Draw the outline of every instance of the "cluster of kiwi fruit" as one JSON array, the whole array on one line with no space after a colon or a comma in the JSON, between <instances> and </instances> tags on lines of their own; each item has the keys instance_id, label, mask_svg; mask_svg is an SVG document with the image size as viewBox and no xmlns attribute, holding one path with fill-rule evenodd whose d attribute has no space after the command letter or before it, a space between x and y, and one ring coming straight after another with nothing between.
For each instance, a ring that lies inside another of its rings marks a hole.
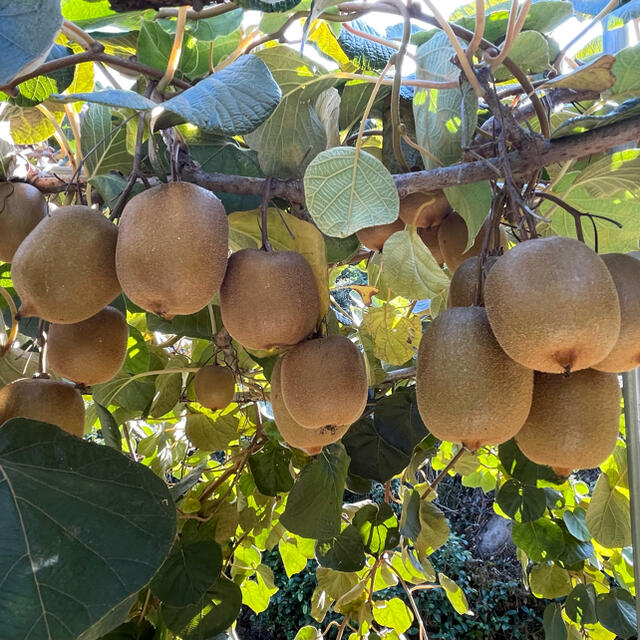
<instances>
[{"instance_id":1,"label":"cluster of kiwi fruit","mask_svg":"<svg viewBox=\"0 0 640 640\"><path fill-rule=\"evenodd\" d=\"M85 206L63 206L49 213L44 197L31 184L5 183L0 185L0 259L11 264L12 282L21 299L20 317L36 316L49 323L46 345L50 370L64 380L53 380L45 376L19 380L0 389L0 423L17 416L49 421L79 436L84 432L84 405L81 392L86 387L110 380L119 372L127 354L128 326L124 315L109 304L123 291L135 305L166 320L199 311L219 293L221 317L229 334L246 349L282 354L275 369L273 383L274 413L285 442L316 454L323 445L336 441L361 414L366 401L367 385L364 362L357 348L348 339L338 336L311 339L321 317L318 284L308 261L300 253L246 248L229 255L229 229L225 210L219 199L209 191L190 183L173 182L148 189L128 200L117 226L103 215ZM222 409L233 401L236 381L232 368L215 364L202 366L192 381L197 402L213 410Z\"/></svg>"},{"instance_id":2,"label":"cluster of kiwi fruit","mask_svg":"<svg viewBox=\"0 0 640 640\"><path fill-rule=\"evenodd\" d=\"M417 359L417 396L420 415L433 434L442 439L463 444L471 450L515 439L522 452L535 463L551 466L559 475L567 475L574 469L596 467L613 451L619 431L620 387L617 373L640 366L640 261L630 255L613 253L600 256L582 242L566 237L548 237L524 241L500 256L473 256L462 263L452 278L447 310L430 323L423 335Z\"/></svg>"}]
</instances>

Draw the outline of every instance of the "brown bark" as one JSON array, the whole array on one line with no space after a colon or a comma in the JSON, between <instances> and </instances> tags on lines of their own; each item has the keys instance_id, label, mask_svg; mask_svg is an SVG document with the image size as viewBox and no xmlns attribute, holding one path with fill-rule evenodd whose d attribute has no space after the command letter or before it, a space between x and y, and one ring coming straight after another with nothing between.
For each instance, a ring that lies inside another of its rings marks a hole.
<instances>
[{"instance_id":1,"label":"brown bark","mask_svg":"<svg viewBox=\"0 0 640 640\"><path fill-rule=\"evenodd\" d=\"M203 0L110 0L111 7L114 11L121 12L133 11L138 10L153 9L157 10L161 8L187 5L192 6L197 10L201 9L203 4Z\"/></svg>"}]
</instances>

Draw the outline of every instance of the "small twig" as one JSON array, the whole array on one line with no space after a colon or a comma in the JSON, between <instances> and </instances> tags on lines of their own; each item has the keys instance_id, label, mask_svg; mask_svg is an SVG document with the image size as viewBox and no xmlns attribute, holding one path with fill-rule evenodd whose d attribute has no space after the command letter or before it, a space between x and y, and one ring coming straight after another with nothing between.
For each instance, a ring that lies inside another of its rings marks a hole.
<instances>
[{"instance_id":1,"label":"small twig","mask_svg":"<svg viewBox=\"0 0 640 640\"><path fill-rule=\"evenodd\" d=\"M343 635L346 628L349 620L349 616L347 615L346 615L343 620L338 630L337 637L336 635L336 640L342 640Z\"/></svg>"},{"instance_id":2,"label":"small twig","mask_svg":"<svg viewBox=\"0 0 640 640\"><path fill-rule=\"evenodd\" d=\"M268 238L268 207L270 199L271 187L271 177L268 177L265 182L260 209L261 215L261 236L262 242L261 249L265 251L272 251L274 250Z\"/></svg>"},{"instance_id":3,"label":"small twig","mask_svg":"<svg viewBox=\"0 0 640 640\"><path fill-rule=\"evenodd\" d=\"M61 31L69 40L74 41L88 51L93 51L100 52L104 51L104 46L96 40L89 34L72 22L64 19Z\"/></svg>"},{"instance_id":4,"label":"small twig","mask_svg":"<svg viewBox=\"0 0 640 640\"><path fill-rule=\"evenodd\" d=\"M141 609L140 614L138 618L138 624L139 626L142 622L146 614L150 602L151 594L151 589L147 588L147 591L144 603Z\"/></svg>"},{"instance_id":5,"label":"small twig","mask_svg":"<svg viewBox=\"0 0 640 640\"><path fill-rule=\"evenodd\" d=\"M132 441L127 423L123 421L122 425L123 431L127 445L131 458L135 461L137 461L137 454L132 445Z\"/></svg>"},{"instance_id":6,"label":"small twig","mask_svg":"<svg viewBox=\"0 0 640 640\"><path fill-rule=\"evenodd\" d=\"M439 474L427 488L423 494L420 496L423 501L435 488L447 475L450 470L454 467L456 463L467 449L462 445L461 448L442 470Z\"/></svg>"},{"instance_id":7,"label":"small twig","mask_svg":"<svg viewBox=\"0 0 640 640\"><path fill-rule=\"evenodd\" d=\"M396 568L392 564L385 560L385 564L396 574L409 600L412 610L414 614L414 618L418 624L419 628L419 640L428 640L428 636L419 610L414 599L411 591L406 582ZM434 585L429 585L430 587Z\"/></svg>"},{"instance_id":8,"label":"small twig","mask_svg":"<svg viewBox=\"0 0 640 640\"><path fill-rule=\"evenodd\" d=\"M465 51L467 58L470 64L473 64L473 57L475 54L483 37L486 20L484 4L484 0L475 0L476 5L475 20L474 34Z\"/></svg>"},{"instance_id":9,"label":"small twig","mask_svg":"<svg viewBox=\"0 0 640 640\"><path fill-rule=\"evenodd\" d=\"M122 86L119 83L111 73L104 63L100 61L95 62L99 68L115 89L122 90Z\"/></svg>"},{"instance_id":10,"label":"small twig","mask_svg":"<svg viewBox=\"0 0 640 640\"><path fill-rule=\"evenodd\" d=\"M166 69L157 86L158 92L162 94L174 77L180 61L185 30L187 10L187 6L182 6L178 8L178 15L172 48L168 60Z\"/></svg>"}]
</instances>

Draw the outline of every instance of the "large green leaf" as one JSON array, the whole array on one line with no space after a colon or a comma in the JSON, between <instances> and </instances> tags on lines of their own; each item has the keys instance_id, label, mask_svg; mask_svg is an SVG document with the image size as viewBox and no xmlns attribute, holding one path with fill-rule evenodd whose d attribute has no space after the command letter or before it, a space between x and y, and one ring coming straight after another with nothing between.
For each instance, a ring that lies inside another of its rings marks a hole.
<instances>
[{"instance_id":1,"label":"large green leaf","mask_svg":"<svg viewBox=\"0 0 640 640\"><path fill-rule=\"evenodd\" d=\"M327 135L323 124L315 107L315 101L325 90L333 86L335 79L326 69L289 47L279 46L264 50L258 54L272 73L282 92L281 102L266 121L251 134L245 137L246 142L258 152L258 158L264 174L286 178L301 177L309 163L322 151L327 148Z\"/></svg>"},{"instance_id":2,"label":"large green leaf","mask_svg":"<svg viewBox=\"0 0 640 640\"><path fill-rule=\"evenodd\" d=\"M364 69L375 70L382 70L385 66L391 57L396 51L392 48L368 38L362 37L344 29L342 29L339 35L338 40L340 46L351 62ZM351 22L355 29L368 34L379 39L382 39L382 34L378 33L372 26L361 20L355 20Z\"/></svg>"},{"instance_id":3,"label":"large green leaf","mask_svg":"<svg viewBox=\"0 0 640 640\"><path fill-rule=\"evenodd\" d=\"M541 562L545 560L552 560L558 557L562 552L565 545L563 532L559 525L548 519L541 518L533 522L515 523L512 530L512 536L514 543L524 551L530 559L536 562Z\"/></svg>"},{"instance_id":4,"label":"large green leaf","mask_svg":"<svg viewBox=\"0 0 640 640\"><path fill-rule=\"evenodd\" d=\"M544 609L543 620L543 626L545 634L545 640L567 640L567 628L562 616L562 606L556 603L551 603Z\"/></svg>"},{"instance_id":5,"label":"large green leaf","mask_svg":"<svg viewBox=\"0 0 640 640\"><path fill-rule=\"evenodd\" d=\"M577 584L568 595L565 605L565 611L569 619L580 624L594 624L597 622L596 607L596 593L593 585Z\"/></svg>"},{"instance_id":6,"label":"large green leaf","mask_svg":"<svg viewBox=\"0 0 640 640\"><path fill-rule=\"evenodd\" d=\"M106 106L98 104L91 104L87 110L82 120L81 127L82 140L85 151L85 167L90 176L110 173L112 171L128 173L132 170L133 157L127 152L126 143L126 132L124 127L116 128L112 122L111 111Z\"/></svg>"},{"instance_id":7,"label":"large green leaf","mask_svg":"<svg viewBox=\"0 0 640 640\"><path fill-rule=\"evenodd\" d=\"M351 459L349 471L361 477L381 482L385 482L408 466L414 447L429 434L418 413L414 387L398 389L392 396L386 396L377 401L373 419L368 418L357 421L343 437L343 443Z\"/></svg>"},{"instance_id":8,"label":"large green leaf","mask_svg":"<svg viewBox=\"0 0 640 640\"><path fill-rule=\"evenodd\" d=\"M450 528L446 519L442 511L433 503L423 499L420 503L419 509L420 533L415 541L416 547L420 553L429 554L446 544L450 533Z\"/></svg>"},{"instance_id":9,"label":"large green leaf","mask_svg":"<svg viewBox=\"0 0 640 640\"><path fill-rule=\"evenodd\" d=\"M31 0L27 2L17 3L12 0L0 0L0 58L2 62L0 69L0 86L5 85L21 73L36 67L39 63L43 62L52 47L62 24L59 0Z\"/></svg>"},{"instance_id":10,"label":"large green leaf","mask_svg":"<svg viewBox=\"0 0 640 640\"><path fill-rule=\"evenodd\" d=\"M229 34L239 27L242 21L243 13L242 9L236 9L222 14L208 18L194 20L186 19L185 31L199 41L211 42ZM176 21L165 19L156 20L168 32L174 34L176 27ZM218 41L215 42L214 49L218 46Z\"/></svg>"},{"instance_id":11,"label":"large green leaf","mask_svg":"<svg viewBox=\"0 0 640 640\"><path fill-rule=\"evenodd\" d=\"M412 612L402 599L396 597L389 600L377 600L373 602L373 616L376 622L381 625L395 630L397 633L402 634L411 626L414 618Z\"/></svg>"},{"instance_id":12,"label":"large green leaf","mask_svg":"<svg viewBox=\"0 0 640 640\"><path fill-rule=\"evenodd\" d=\"M593 492L586 514L586 525L594 539L600 544L609 548L623 547L631 544L630 498L618 489L610 486L609 478L603 473L599 477Z\"/></svg>"},{"instance_id":13,"label":"large green leaf","mask_svg":"<svg viewBox=\"0 0 640 640\"><path fill-rule=\"evenodd\" d=\"M419 89L415 94L413 104L417 142L431 154L422 154L426 169L440 166L433 158L445 165L453 164L461 159L463 146L467 144L474 132L477 122L478 99L468 83L463 80L459 88L445 89ZM446 34L440 32L418 48L416 56L416 75L420 80L439 81L457 81L460 75L460 69L450 61L455 57L455 51Z\"/></svg>"},{"instance_id":14,"label":"large green leaf","mask_svg":"<svg viewBox=\"0 0 640 640\"><path fill-rule=\"evenodd\" d=\"M607 629L618 636L626 640L637 635L637 623L634 597L627 591L620 588L616 588L607 593L600 594L597 598L596 607L599 622Z\"/></svg>"},{"instance_id":15,"label":"large green leaf","mask_svg":"<svg viewBox=\"0 0 640 640\"><path fill-rule=\"evenodd\" d=\"M507 474L525 484L536 486L538 480L543 480L549 482L557 482L559 479L550 467L536 464L524 456L518 447L516 442L512 439L500 445L498 456Z\"/></svg>"},{"instance_id":16,"label":"large green leaf","mask_svg":"<svg viewBox=\"0 0 640 640\"><path fill-rule=\"evenodd\" d=\"M510 59L514 62L526 73L530 75L543 72L549 68L550 64L550 51L549 44L545 37L537 31L529 30L521 32L514 42L509 54ZM497 81L501 82L510 79L513 74L503 66L500 66L495 70L494 75Z\"/></svg>"},{"instance_id":17,"label":"large green leaf","mask_svg":"<svg viewBox=\"0 0 640 640\"><path fill-rule=\"evenodd\" d=\"M552 563L543 563L533 567L530 573L529 580L531 591L538 598L556 599L567 595L571 589L571 580L567 570Z\"/></svg>"},{"instance_id":18,"label":"large green leaf","mask_svg":"<svg viewBox=\"0 0 640 640\"><path fill-rule=\"evenodd\" d=\"M546 509L546 497L543 489L523 484L516 480L510 479L501 486L496 495L496 502L507 515L512 518L519 516L521 522L525 522L539 519L544 513Z\"/></svg>"},{"instance_id":19,"label":"large green leaf","mask_svg":"<svg viewBox=\"0 0 640 640\"><path fill-rule=\"evenodd\" d=\"M628 98L636 97L640 88L640 45L636 45L617 52L615 62L611 70L616 78L615 84L611 87L610 92L615 97L618 102Z\"/></svg>"},{"instance_id":20,"label":"large green leaf","mask_svg":"<svg viewBox=\"0 0 640 640\"><path fill-rule=\"evenodd\" d=\"M361 570L365 565L366 559L364 545L358 528L350 523L338 536L327 540L318 540L316 544L315 551L316 559L321 566L340 571L351 572Z\"/></svg>"},{"instance_id":21,"label":"large green leaf","mask_svg":"<svg viewBox=\"0 0 640 640\"><path fill-rule=\"evenodd\" d=\"M386 503L380 504L368 504L360 508L356 513L353 519L353 524L360 533L367 552L378 557L386 550L393 549L398 545L400 538L398 527L398 522L392 508Z\"/></svg>"},{"instance_id":22,"label":"large green leaf","mask_svg":"<svg viewBox=\"0 0 640 640\"><path fill-rule=\"evenodd\" d=\"M342 499L349 461L345 448L340 444L333 444L323 448L321 454L304 468L289 495L285 510L279 521L290 531L303 537L327 540L340 534L340 519L342 507Z\"/></svg>"},{"instance_id":23,"label":"large green leaf","mask_svg":"<svg viewBox=\"0 0 640 640\"><path fill-rule=\"evenodd\" d=\"M147 583L165 558L175 534L175 511L166 484L149 470L110 448L84 442L51 425L24 419L7 421L0 429L0 512L4 515L0 534L0 575L4 584L11 587L0 600L0 617L6 637L39 640L69 640L79 636ZM113 628L125 620L121 619L114 622Z\"/></svg>"},{"instance_id":24,"label":"large green leaf","mask_svg":"<svg viewBox=\"0 0 640 640\"><path fill-rule=\"evenodd\" d=\"M264 495L275 496L280 492L289 492L294 483L289 467L292 454L290 449L286 449L276 442L268 441L261 450L249 456L249 465L258 490Z\"/></svg>"},{"instance_id":25,"label":"large green leaf","mask_svg":"<svg viewBox=\"0 0 640 640\"><path fill-rule=\"evenodd\" d=\"M321 231L330 236L345 237L363 228L392 222L397 219L399 210L399 198L392 176L380 161L367 152L345 147L336 147L322 152L309 164L304 177L306 203L313 220Z\"/></svg>"}]
</instances>

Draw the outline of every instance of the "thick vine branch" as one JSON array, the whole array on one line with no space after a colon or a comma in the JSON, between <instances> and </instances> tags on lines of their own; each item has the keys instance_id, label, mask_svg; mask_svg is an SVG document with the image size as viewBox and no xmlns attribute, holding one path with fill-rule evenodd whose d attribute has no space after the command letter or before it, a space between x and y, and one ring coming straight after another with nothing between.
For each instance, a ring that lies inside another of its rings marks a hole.
<instances>
[{"instance_id":1,"label":"thick vine branch","mask_svg":"<svg viewBox=\"0 0 640 640\"><path fill-rule=\"evenodd\" d=\"M618 145L640 138L640 116L573 136L547 140L532 141L528 147L509 153L506 158L514 177L529 176L533 170L568 160L605 152ZM501 158L488 158L482 161L469 162L428 170L394 175L395 183L401 197L420 191L432 191L455 185L472 183L504 175ZM194 165L186 165L182 174L184 180L195 183L212 191L248 195L262 196L266 179L206 172ZM271 179L271 196L284 198L297 203L305 202L302 180L287 180Z\"/></svg>"}]
</instances>

